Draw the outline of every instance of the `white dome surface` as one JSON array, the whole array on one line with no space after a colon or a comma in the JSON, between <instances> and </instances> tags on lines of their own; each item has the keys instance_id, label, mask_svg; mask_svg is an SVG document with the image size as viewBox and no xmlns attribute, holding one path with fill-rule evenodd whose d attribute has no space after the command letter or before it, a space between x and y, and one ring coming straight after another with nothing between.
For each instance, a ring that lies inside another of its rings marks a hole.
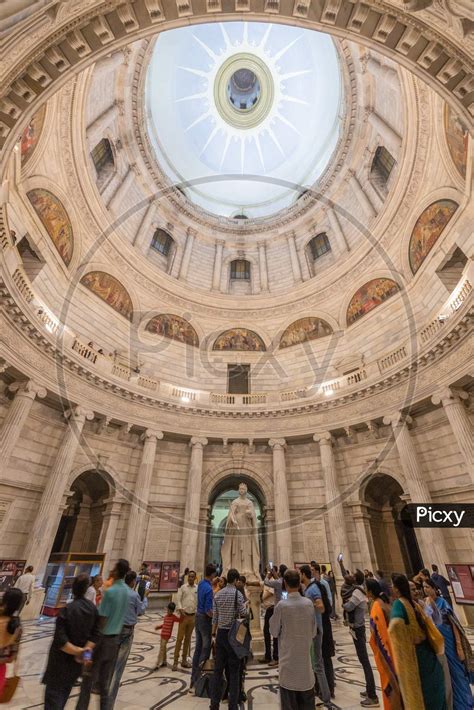
<instances>
[{"instance_id":1,"label":"white dome surface","mask_svg":"<svg viewBox=\"0 0 474 710\"><path fill-rule=\"evenodd\" d=\"M338 55L334 42L328 35L278 24L230 22L198 25L163 32L156 42L147 73L146 88L146 111L148 132L159 163L171 182L181 188L190 200L212 213L229 217L239 213L251 218L271 215L288 206L306 189L313 186L328 164L337 144L340 130L342 86ZM256 77L244 111L231 102L232 77L241 69L253 72Z\"/></svg>"}]
</instances>

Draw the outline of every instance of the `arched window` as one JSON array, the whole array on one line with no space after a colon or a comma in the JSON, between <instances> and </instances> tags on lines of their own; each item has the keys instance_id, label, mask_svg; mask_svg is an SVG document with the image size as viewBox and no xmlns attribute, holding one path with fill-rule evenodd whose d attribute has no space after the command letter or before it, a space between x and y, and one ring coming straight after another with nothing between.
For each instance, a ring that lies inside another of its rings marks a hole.
<instances>
[{"instance_id":1,"label":"arched window","mask_svg":"<svg viewBox=\"0 0 474 710\"><path fill-rule=\"evenodd\" d=\"M102 187L109 177L113 172L115 168L115 162L111 143L107 138L103 138L93 149L91 152L91 157L95 167L97 176L97 184L99 188Z\"/></svg>"},{"instance_id":2,"label":"arched window","mask_svg":"<svg viewBox=\"0 0 474 710\"><path fill-rule=\"evenodd\" d=\"M386 188L390 175L396 164L395 160L389 151L384 146L380 146L376 149L370 170L370 179L374 185L382 190Z\"/></svg>"},{"instance_id":3,"label":"arched window","mask_svg":"<svg viewBox=\"0 0 474 710\"><path fill-rule=\"evenodd\" d=\"M230 276L231 280L244 281L250 281L250 271L251 267L250 262L244 259L238 259L232 261L230 267Z\"/></svg>"},{"instance_id":4,"label":"arched window","mask_svg":"<svg viewBox=\"0 0 474 710\"><path fill-rule=\"evenodd\" d=\"M318 259L325 254L331 251L331 246L327 234L323 232L317 235L311 239L309 243L309 247L313 261Z\"/></svg>"},{"instance_id":5,"label":"arched window","mask_svg":"<svg viewBox=\"0 0 474 710\"><path fill-rule=\"evenodd\" d=\"M154 232L151 243L151 248L164 255L164 256L168 256L174 241L168 233L162 229L159 228Z\"/></svg>"}]
</instances>

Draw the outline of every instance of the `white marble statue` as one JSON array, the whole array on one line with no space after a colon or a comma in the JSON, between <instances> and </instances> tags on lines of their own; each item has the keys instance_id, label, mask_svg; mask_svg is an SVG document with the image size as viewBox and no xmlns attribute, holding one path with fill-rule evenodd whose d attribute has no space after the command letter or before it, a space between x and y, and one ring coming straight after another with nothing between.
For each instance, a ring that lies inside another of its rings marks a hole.
<instances>
[{"instance_id":1,"label":"white marble statue","mask_svg":"<svg viewBox=\"0 0 474 710\"><path fill-rule=\"evenodd\" d=\"M236 568L241 574L246 576L247 582L254 583L260 581L259 568L260 559L257 530L257 521L255 508L252 502L247 496L247 486L244 482L239 487L239 497L232 502L227 518L223 544L221 550L223 575L231 568Z\"/></svg>"}]
</instances>

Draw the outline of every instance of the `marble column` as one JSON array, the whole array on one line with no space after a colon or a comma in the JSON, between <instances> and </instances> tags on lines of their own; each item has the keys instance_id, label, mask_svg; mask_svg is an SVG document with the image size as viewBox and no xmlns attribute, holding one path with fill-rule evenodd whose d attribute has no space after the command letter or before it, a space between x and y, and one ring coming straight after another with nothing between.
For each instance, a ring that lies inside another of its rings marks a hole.
<instances>
[{"instance_id":1,"label":"marble column","mask_svg":"<svg viewBox=\"0 0 474 710\"><path fill-rule=\"evenodd\" d=\"M213 273L212 284L212 290L220 290L222 270L223 252L225 241L220 239L216 240L215 247L215 256Z\"/></svg>"},{"instance_id":2,"label":"marble column","mask_svg":"<svg viewBox=\"0 0 474 710\"><path fill-rule=\"evenodd\" d=\"M103 521L97 547L98 551L105 553L103 570L105 577L112 568L112 562L114 561L112 557L113 549L117 534L118 523L122 513L123 502L114 498L105 500L105 509L103 513Z\"/></svg>"},{"instance_id":3,"label":"marble column","mask_svg":"<svg viewBox=\"0 0 474 710\"><path fill-rule=\"evenodd\" d=\"M367 506L359 502L352 505L351 517L354 521L361 555L361 560L360 569L367 568L371 570L377 569L377 560L370 522L370 518L367 510Z\"/></svg>"},{"instance_id":4,"label":"marble column","mask_svg":"<svg viewBox=\"0 0 474 710\"><path fill-rule=\"evenodd\" d=\"M357 200L365 213L366 213L367 217L372 218L376 217L376 211L356 176L351 170L349 174L348 184L352 189L355 195Z\"/></svg>"},{"instance_id":5,"label":"marble column","mask_svg":"<svg viewBox=\"0 0 474 710\"><path fill-rule=\"evenodd\" d=\"M437 405L442 404L445 413L448 419L472 482L474 483L474 463L473 440L473 433L468 411L466 409L463 404L463 400L469 399L469 395L465 391L447 387L442 391L436 394L432 398L432 402Z\"/></svg>"},{"instance_id":6,"label":"marble column","mask_svg":"<svg viewBox=\"0 0 474 710\"><path fill-rule=\"evenodd\" d=\"M411 503L420 503L427 504L431 503L431 495L427 484L423 477L423 473L418 459L413 440L408 429L408 424L412 423L412 418L399 412L384 417L384 424L392 426L394 438L405 479ZM447 554L443 531L438 528L415 528L416 533L425 567L429 568L431 564L435 563L442 567L449 561Z\"/></svg>"},{"instance_id":7,"label":"marble column","mask_svg":"<svg viewBox=\"0 0 474 710\"><path fill-rule=\"evenodd\" d=\"M287 236L288 249L289 248L290 261L295 282L300 282L303 280L302 277L301 266L298 257L296 246L295 237L294 233L291 233L285 236Z\"/></svg>"},{"instance_id":8,"label":"marble column","mask_svg":"<svg viewBox=\"0 0 474 710\"><path fill-rule=\"evenodd\" d=\"M192 228L188 228L187 236L183 256L181 262L179 276L180 279L186 279L190 264L194 241L196 233Z\"/></svg>"},{"instance_id":9,"label":"marble column","mask_svg":"<svg viewBox=\"0 0 474 710\"><path fill-rule=\"evenodd\" d=\"M338 253L344 253L350 250L348 243L339 221L338 217L336 213L331 207L326 210L327 217L338 248ZM329 236L330 243L331 241L331 233Z\"/></svg>"},{"instance_id":10,"label":"marble column","mask_svg":"<svg viewBox=\"0 0 474 710\"><path fill-rule=\"evenodd\" d=\"M285 439L270 439L268 443L272 449L273 455L273 475L274 497L275 527L275 532L277 559L278 564L285 564L289 567L293 567L294 561L292 545L292 535L286 472L285 451L286 442Z\"/></svg>"},{"instance_id":11,"label":"marble column","mask_svg":"<svg viewBox=\"0 0 474 710\"><path fill-rule=\"evenodd\" d=\"M94 148L97 143L104 137L104 133L109 126L114 122L119 113L119 107L117 103L114 103L97 117L86 129L87 137L91 148Z\"/></svg>"},{"instance_id":12,"label":"marble column","mask_svg":"<svg viewBox=\"0 0 474 710\"><path fill-rule=\"evenodd\" d=\"M334 558L342 551L344 566L348 569L353 569L350 557L349 545L344 512L338 479L335 459L332 442L332 437L329 431L324 431L313 434L313 440L319 443L321 464L324 478L326 498L326 508L331 538L331 544ZM334 559L332 563L336 577L340 577L339 567Z\"/></svg>"},{"instance_id":13,"label":"marble column","mask_svg":"<svg viewBox=\"0 0 474 710\"><path fill-rule=\"evenodd\" d=\"M372 109L368 108L368 121L380 136L386 148L395 156L400 153L402 142L402 138L387 121Z\"/></svg>"},{"instance_id":14,"label":"marble column","mask_svg":"<svg viewBox=\"0 0 474 710\"><path fill-rule=\"evenodd\" d=\"M24 382L14 382L8 388L9 392L14 392L15 396L8 409L0 432L0 460L2 464L3 470L6 470L10 457L15 448L24 425L28 417L36 397L43 398L46 396L46 389L40 386L31 380Z\"/></svg>"},{"instance_id":15,"label":"marble column","mask_svg":"<svg viewBox=\"0 0 474 710\"><path fill-rule=\"evenodd\" d=\"M264 241L260 241L257 243L258 249L259 262L259 266L260 286L262 291L268 291L268 272L267 267L266 248L266 244Z\"/></svg>"},{"instance_id":16,"label":"marble column","mask_svg":"<svg viewBox=\"0 0 474 710\"><path fill-rule=\"evenodd\" d=\"M191 452L189 472L187 486L187 493L183 525L181 546L180 565L181 569L187 567L196 569L197 563L196 557L198 544L201 491L203 463L203 451L208 442L207 438L197 437L192 437L190 442Z\"/></svg>"},{"instance_id":17,"label":"marble column","mask_svg":"<svg viewBox=\"0 0 474 710\"><path fill-rule=\"evenodd\" d=\"M24 556L29 564L34 566L36 576L42 580L59 522L63 498L69 482L69 477L80 442L85 421L94 419L94 412L85 410L80 405L64 413L68 423L52 468L49 473L26 546Z\"/></svg>"},{"instance_id":18,"label":"marble column","mask_svg":"<svg viewBox=\"0 0 474 710\"><path fill-rule=\"evenodd\" d=\"M142 220L134 238L133 244L137 249L143 253L147 253L151 243L153 234L152 223L156 213L156 206L154 202L151 202L146 210Z\"/></svg>"},{"instance_id":19,"label":"marble column","mask_svg":"<svg viewBox=\"0 0 474 710\"><path fill-rule=\"evenodd\" d=\"M390 88L398 90L399 88L399 83L397 70L391 67L382 64L371 56L368 57L367 64L367 68L374 76L390 86Z\"/></svg>"},{"instance_id":20,"label":"marble column","mask_svg":"<svg viewBox=\"0 0 474 710\"><path fill-rule=\"evenodd\" d=\"M144 541L148 518L147 510L156 454L157 441L163 438L163 431L147 429L143 435L143 446L141 460L134 488L134 493L132 497L127 529L126 542L124 550L124 555L133 569L137 569L142 560Z\"/></svg>"},{"instance_id":21,"label":"marble column","mask_svg":"<svg viewBox=\"0 0 474 710\"><path fill-rule=\"evenodd\" d=\"M108 210L118 209L121 213L122 209L122 203L125 196L130 189L136 177L134 165L130 165L128 171L110 199L107 205Z\"/></svg>"}]
</instances>

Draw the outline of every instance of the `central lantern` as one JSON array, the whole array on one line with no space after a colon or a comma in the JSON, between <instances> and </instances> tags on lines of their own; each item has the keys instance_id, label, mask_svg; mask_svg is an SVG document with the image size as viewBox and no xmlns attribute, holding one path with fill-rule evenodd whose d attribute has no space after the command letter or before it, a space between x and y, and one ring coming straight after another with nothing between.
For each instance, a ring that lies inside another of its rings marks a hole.
<instances>
[{"instance_id":1,"label":"central lantern","mask_svg":"<svg viewBox=\"0 0 474 710\"><path fill-rule=\"evenodd\" d=\"M162 172L191 201L213 214L229 217L237 214L252 218L272 215L289 206L304 192L313 187L330 162L340 135L342 86L338 53L334 41L326 34L278 24L231 22L200 25L162 32L155 43L148 66L145 92L147 128L150 142Z\"/></svg>"}]
</instances>

